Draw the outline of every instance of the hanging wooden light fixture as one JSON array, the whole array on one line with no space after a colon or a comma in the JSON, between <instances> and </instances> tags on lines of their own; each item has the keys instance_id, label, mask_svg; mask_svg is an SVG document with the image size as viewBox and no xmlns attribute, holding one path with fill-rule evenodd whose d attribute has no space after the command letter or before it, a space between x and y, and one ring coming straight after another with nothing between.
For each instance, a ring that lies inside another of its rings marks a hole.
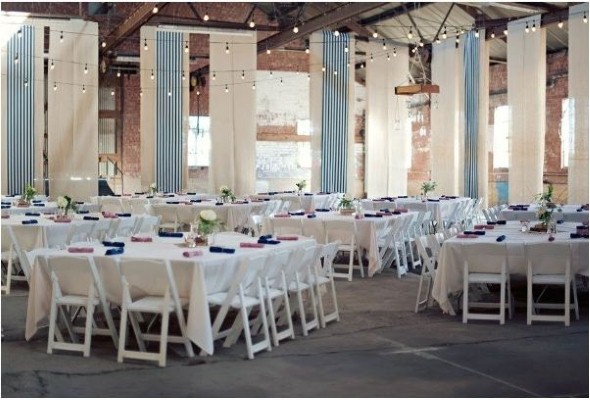
<instances>
[{"instance_id":1,"label":"hanging wooden light fixture","mask_svg":"<svg viewBox=\"0 0 590 400\"><path fill-rule=\"evenodd\" d=\"M398 95L409 95L409 96L422 93L429 94L436 93L440 93L440 89L438 85L432 84L412 84L408 85L401 85L395 87L395 94Z\"/></svg>"}]
</instances>

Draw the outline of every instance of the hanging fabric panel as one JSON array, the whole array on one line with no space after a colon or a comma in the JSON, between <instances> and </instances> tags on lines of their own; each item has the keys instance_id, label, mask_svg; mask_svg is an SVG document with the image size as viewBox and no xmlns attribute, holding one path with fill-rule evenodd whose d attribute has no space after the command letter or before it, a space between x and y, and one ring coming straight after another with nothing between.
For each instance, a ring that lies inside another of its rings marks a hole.
<instances>
[{"instance_id":1,"label":"hanging fabric panel","mask_svg":"<svg viewBox=\"0 0 590 400\"><path fill-rule=\"evenodd\" d=\"M465 163L464 174L464 195L473 198L478 198L478 142L479 120L479 72L480 68L479 61L479 38L476 38L474 32L472 31L465 36L463 73L465 85L464 106L465 141L464 156Z\"/></svg>"}]
</instances>

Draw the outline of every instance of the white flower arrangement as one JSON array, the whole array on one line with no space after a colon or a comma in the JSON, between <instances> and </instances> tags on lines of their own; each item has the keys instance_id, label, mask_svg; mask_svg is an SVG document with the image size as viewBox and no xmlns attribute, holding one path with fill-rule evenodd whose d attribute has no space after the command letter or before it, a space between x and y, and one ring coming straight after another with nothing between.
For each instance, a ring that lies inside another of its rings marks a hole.
<instances>
[{"instance_id":1,"label":"white flower arrangement","mask_svg":"<svg viewBox=\"0 0 590 400\"><path fill-rule=\"evenodd\" d=\"M299 191L301 191L305 188L307 184L306 180L299 181L301 182L296 183L296 186Z\"/></svg>"},{"instance_id":2,"label":"white flower arrangement","mask_svg":"<svg viewBox=\"0 0 590 400\"><path fill-rule=\"evenodd\" d=\"M232 190L227 186L226 185L222 185L219 190L222 198L225 201L229 200L234 201L236 200L236 197Z\"/></svg>"},{"instance_id":3,"label":"white flower arrangement","mask_svg":"<svg viewBox=\"0 0 590 400\"><path fill-rule=\"evenodd\" d=\"M215 211L211 210L203 210L199 212L198 223L198 230L201 235L208 235L212 233L217 227L219 223Z\"/></svg>"},{"instance_id":4,"label":"white flower arrangement","mask_svg":"<svg viewBox=\"0 0 590 400\"><path fill-rule=\"evenodd\" d=\"M158 190L157 186L155 182L154 182L149 185L149 193L154 194L158 191Z\"/></svg>"},{"instance_id":5,"label":"white flower arrangement","mask_svg":"<svg viewBox=\"0 0 590 400\"><path fill-rule=\"evenodd\" d=\"M70 210L71 210L75 212L77 211L77 207L70 196L65 195L63 196L59 196L56 201L58 208L64 211L64 215L67 215Z\"/></svg>"},{"instance_id":6,"label":"white flower arrangement","mask_svg":"<svg viewBox=\"0 0 590 400\"><path fill-rule=\"evenodd\" d=\"M423 182L421 187L422 193L425 196L427 196L429 192L433 192L436 188L437 184L437 182L433 181L427 181Z\"/></svg>"}]
</instances>

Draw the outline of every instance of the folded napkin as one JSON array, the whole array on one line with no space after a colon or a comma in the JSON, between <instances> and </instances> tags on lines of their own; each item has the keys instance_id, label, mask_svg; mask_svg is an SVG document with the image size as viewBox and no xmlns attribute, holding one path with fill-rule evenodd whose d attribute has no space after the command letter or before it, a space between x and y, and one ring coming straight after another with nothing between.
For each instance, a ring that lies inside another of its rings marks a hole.
<instances>
[{"instance_id":1,"label":"folded napkin","mask_svg":"<svg viewBox=\"0 0 590 400\"><path fill-rule=\"evenodd\" d=\"M203 255L203 252L200 250L192 250L190 251L185 251L182 253L184 257L190 258L188 257L194 257Z\"/></svg>"},{"instance_id":2,"label":"folded napkin","mask_svg":"<svg viewBox=\"0 0 590 400\"><path fill-rule=\"evenodd\" d=\"M107 249L105 253L106 256L112 255L116 255L123 254L124 252L124 248L122 247L114 247Z\"/></svg>"},{"instance_id":3,"label":"folded napkin","mask_svg":"<svg viewBox=\"0 0 590 400\"><path fill-rule=\"evenodd\" d=\"M553 242L555 239L556 238L552 235L550 235L548 239L549 242Z\"/></svg>"},{"instance_id":4,"label":"folded napkin","mask_svg":"<svg viewBox=\"0 0 590 400\"><path fill-rule=\"evenodd\" d=\"M235 249L231 248L225 248L217 246L210 246L209 250L213 253L226 253L231 254L235 253Z\"/></svg>"},{"instance_id":5,"label":"folded napkin","mask_svg":"<svg viewBox=\"0 0 590 400\"><path fill-rule=\"evenodd\" d=\"M383 208L378 211L383 212L389 213L390 211L391 213L390 209L386 208Z\"/></svg>"},{"instance_id":6,"label":"folded napkin","mask_svg":"<svg viewBox=\"0 0 590 400\"><path fill-rule=\"evenodd\" d=\"M396 210L391 213L395 215L400 215L402 212L398 210Z\"/></svg>"},{"instance_id":7,"label":"folded napkin","mask_svg":"<svg viewBox=\"0 0 590 400\"><path fill-rule=\"evenodd\" d=\"M10 205L13 203L9 202L3 201L2 200L1 205Z\"/></svg>"},{"instance_id":8,"label":"folded napkin","mask_svg":"<svg viewBox=\"0 0 590 400\"><path fill-rule=\"evenodd\" d=\"M582 208L578 208L577 210L576 208L576 212L581 212L584 210Z\"/></svg>"},{"instance_id":9,"label":"folded napkin","mask_svg":"<svg viewBox=\"0 0 590 400\"><path fill-rule=\"evenodd\" d=\"M79 214L89 214L89 210L80 210L76 212Z\"/></svg>"},{"instance_id":10,"label":"folded napkin","mask_svg":"<svg viewBox=\"0 0 590 400\"><path fill-rule=\"evenodd\" d=\"M42 200L32 200L32 203L41 203L44 201Z\"/></svg>"},{"instance_id":11,"label":"folded napkin","mask_svg":"<svg viewBox=\"0 0 590 400\"><path fill-rule=\"evenodd\" d=\"M294 212L289 212L288 214L292 215L293 216L301 216L305 215L304 211L298 211Z\"/></svg>"},{"instance_id":12,"label":"folded napkin","mask_svg":"<svg viewBox=\"0 0 590 400\"><path fill-rule=\"evenodd\" d=\"M287 213L288 214L274 214L274 217L277 218L287 218L291 216L291 215Z\"/></svg>"},{"instance_id":13,"label":"folded napkin","mask_svg":"<svg viewBox=\"0 0 590 400\"><path fill-rule=\"evenodd\" d=\"M22 223L23 225L36 224L38 223L38 221L34 219L30 219L32 220L23 220Z\"/></svg>"},{"instance_id":14,"label":"folded napkin","mask_svg":"<svg viewBox=\"0 0 590 400\"><path fill-rule=\"evenodd\" d=\"M39 216L42 214L35 212L27 212L23 215L28 216Z\"/></svg>"},{"instance_id":15,"label":"folded napkin","mask_svg":"<svg viewBox=\"0 0 590 400\"><path fill-rule=\"evenodd\" d=\"M143 195L146 193L144 192L134 192L136 196L137 195Z\"/></svg>"},{"instance_id":16,"label":"folded napkin","mask_svg":"<svg viewBox=\"0 0 590 400\"><path fill-rule=\"evenodd\" d=\"M381 214L372 214L366 213L365 212L364 217L370 218L372 217L381 218L384 216Z\"/></svg>"},{"instance_id":17,"label":"folded napkin","mask_svg":"<svg viewBox=\"0 0 590 400\"><path fill-rule=\"evenodd\" d=\"M176 238L181 238L183 237L183 233L181 232L170 232L160 231L158 234L159 237Z\"/></svg>"},{"instance_id":18,"label":"folded napkin","mask_svg":"<svg viewBox=\"0 0 590 400\"><path fill-rule=\"evenodd\" d=\"M194 192L188 192L185 194L190 195L195 195L198 193Z\"/></svg>"},{"instance_id":19,"label":"folded napkin","mask_svg":"<svg viewBox=\"0 0 590 400\"><path fill-rule=\"evenodd\" d=\"M5 215L1 215L2 220L3 219L7 219L10 218L10 215L6 214Z\"/></svg>"},{"instance_id":20,"label":"folded napkin","mask_svg":"<svg viewBox=\"0 0 590 400\"><path fill-rule=\"evenodd\" d=\"M304 193L305 196L313 196L313 193Z\"/></svg>"},{"instance_id":21,"label":"folded napkin","mask_svg":"<svg viewBox=\"0 0 590 400\"><path fill-rule=\"evenodd\" d=\"M299 236L279 235L275 238L279 241L283 240L290 241L295 241L299 239Z\"/></svg>"},{"instance_id":22,"label":"folded napkin","mask_svg":"<svg viewBox=\"0 0 590 400\"><path fill-rule=\"evenodd\" d=\"M45 212L42 214L47 215L55 215L55 212ZM51 217L50 219L52 219Z\"/></svg>"},{"instance_id":23,"label":"folded napkin","mask_svg":"<svg viewBox=\"0 0 590 400\"><path fill-rule=\"evenodd\" d=\"M116 216L121 217L131 217L131 213L116 213Z\"/></svg>"},{"instance_id":24,"label":"folded napkin","mask_svg":"<svg viewBox=\"0 0 590 400\"><path fill-rule=\"evenodd\" d=\"M258 240L258 243L263 244L269 244L273 245L278 244L281 242L277 240L267 239L262 239L262 238Z\"/></svg>"},{"instance_id":25,"label":"folded napkin","mask_svg":"<svg viewBox=\"0 0 590 400\"><path fill-rule=\"evenodd\" d=\"M493 225L497 224L497 222L491 221L486 221L486 224L489 225Z\"/></svg>"},{"instance_id":26,"label":"folded napkin","mask_svg":"<svg viewBox=\"0 0 590 400\"><path fill-rule=\"evenodd\" d=\"M391 216L393 214L389 211L380 211L376 213L376 216L379 217L387 216Z\"/></svg>"},{"instance_id":27,"label":"folded napkin","mask_svg":"<svg viewBox=\"0 0 590 400\"><path fill-rule=\"evenodd\" d=\"M116 214L112 212L102 211L102 214L104 218L117 218L117 216Z\"/></svg>"},{"instance_id":28,"label":"folded napkin","mask_svg":"<svg viewBox=\"0 0 590 400\"><path fill-rule=\"evenodd\" d=\"M75 204L80 205L86 204L83 202L85 201L76 201Z\"/></svg>"},{"instance_id":29,"label":"folded napkin","mask_svg":"<svg viewBox=\"0 0 590 400\"><path fill-rule=\"evenodd\" d=\"M500 225L506 225L507 223L507 221L505 220L497 220L499 221L495 222L495 224ZM494 224L493 222L492 225Z\"/></svg>"},{"instance_id":30,"label":"folded napkin","mask_svg":"<svg viewBox=\"0 0 590 400\"><path fill-rule=\"evenodd\" d=\"M506 238L506 236L504 235L502 235L496 238L497 243L498 242L501 242L505 240Z\"/></svg>"},{"instance_id":31,"label":"folded napkin","mask_svg":"<svg viewBox=\"0 0 590 400\"><path fill-rule=\"evenodd\" d=\"M409 210L405 208L396 208L396 211L399 211L401 213L405 213L409 212Z\"/></svg>"},{"instance_id":32,"label":"folded napkin","mask_svg":"<svg viewBox=\"0 0 590 400\"><path fill-rule=\"evenodd\" d=\"M478 235L470 234L459 234L455 236L458 238L478 238Z\"/></svg>"},{"instance_id":33,"label":"folded napkin","mask_svg":"<svg viewBox=\"0 0 590 400\"><path fill-rule=\"evenodd\" d=\"M309 214L308 213L307 218L315 218L318 217L314 214Z\"/></svg>"},{"instance_id":34,"label":"folded napkin","mask_svg":"<svg viewBox=\"0 0 590 400\"><path fill-rule=\"evenodd\" d=\"M99 219L99 217L89 216L85 215L83 218L83 220L98 221Z\"/></svg>"},{"instance_id":35,"label":"folded napkin","mask_svg":"<svg viewBox=\"0 0 590 400\"><path fill-rule=\"evenodd\" d=\"M216 202L215 205L217 206L221 206L225 203L220 202Z\"/></svg>"},{"instance_id":36,"label":"folded napkin","mask_svg":"<svg viewBox=\"0 0 590 400\"><path fill-rule=\"evenodd\" d=\"M125 247L125 243L124 242L120 242L104 241L101 243L105 246L110 247Z\"/></svg>"},{"instance_id":37,"label":"folded napkin","mask_svg":"<svg viewBox=\"0 0 590 400\"><path fill-rule=\"evenodd\" d=\"M94 252L94 248L90 247L70 247L66 250L70 253L92 253Z\"/></svg>"},{"instance_id":38,"label":"folded napkin","mask_svg":"<svg viewBox=\"0 0 590 400\"><path fill-rule=\"evenodd\" d=\"M240 244L240 248L263 248L265 244L259 243L245 242L241 242Z\"/></svg>"},{"instance_id":39,"label":"folded napkin","mask_svg":"<svg viewBox=\"0 0 590 400\"><path fill-rule=\"evenodd\" d=\"M200 203L203 201L200 199L193 199L189 201L192 203Z\"/></svg>"},{"instance_id":40,"label":"folded napkin","mask_svg":"<svg viewBox=\"0 0 590 400\"><path fill-rule=\"evenodd\" d=\"M180 204L179 201L166 201L166 204L177 205L175 204Z\"/></svg>"},{"instance_id":41,"label":"folded napkin","mask_svg":"<svg viewBox=\"0 0 590 400\"><path fill-rule=\"evenodd\" d=\"M271 200L272 199L263 199L263 201L267 202Z\"/></svg>"},{"instance_id":42,"label":"folded napkin","mask_svg":"<svg viewBox=\"0 0 590 400\"><path fill-rule=\"evenodd\" d=\"M479 225L475 225L472 227L476 230L486 229L491 230L495 228L495 225L491 224L477 224Z\"/></svg>"},{"instance_id":43,"label":"folded napkin","mask_svg":"<svg viewBox=\"0 0 590 400\"><path fill-rule=\"evenodd\" d=\"M131 242L151 242L153 241L152 237L144 237L132 236L131 238Z\"/></svg>"},{"instance_id":44,"label":"folded napkin","mask_svg":"<svg viewBox=\"0 0 590 400\"><path fill-rule=\"evenodd\" d=\"M35 207L44 207L46 206L45 203L36 203L31 206Z\"/></svg>"},{"instance_id":45,"label":"folded napkin","mask_svg":"<svg viewBox=\"0 0 590 400\"><path fill-rule=\"evenodd\" d=\"M3 205L2 204L1 209L9 209L12 207L8 205Z\"/></svg>"},{"instance_id":46,"label":"folded napkin","mask_svg":"<svg viewBox=\"0 0 590 400\"><path fill-rule=\"evenodd\" d=\"M406 195L403 196L396 196L399 198L404 198L404 199L409 197Z\"/></svg>"},{"instance_id":47,"label":"folded napkin","mask_svg":"<svg viewBox=\"0 0 590 400\"><path fill-rule=\"evenodd\" d=\"M318 212L328 212L331 210L324 208L316 208L315 211Z\"/></svg>"},{"instance_id":48,"label":"folded napkin","mask_svg":"<svg viewBox=\"0 0 590 400\"><path fill-rule=\"evenodd\" d=\"M57 223L70 223L72 221L71 218L64 217L58 218L57 217L52 220Z\"/></svg>"},{"instance_id":49,"label":"folded napkin","mask_svg":"<svg viewBox=\"0 0 590 400\"><path fill-rule=\"evenodd\" d=\"M432 202L440 202L440 200L438 199L429 199L431 198L427 199L427 201Z\"/></svg>"}]
</instances>

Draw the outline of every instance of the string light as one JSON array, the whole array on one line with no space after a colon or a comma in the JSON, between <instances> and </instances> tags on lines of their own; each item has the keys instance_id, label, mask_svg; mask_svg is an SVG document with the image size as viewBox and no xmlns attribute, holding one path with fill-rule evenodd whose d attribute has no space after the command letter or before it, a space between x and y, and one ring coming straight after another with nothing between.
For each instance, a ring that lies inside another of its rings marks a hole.
<instances>
[{"instance_id":1,"label":"string light","mask_svg":"<svg viewBox=\"0 0 590 400\"><path fill-rule=\"evenodd\" d=\"M528 21L526 22L525 33L529 33L529 28Z\"/></svg>"},{"instance_id":2,"label":"string light","mask_svg":"<svg viewBox=\"0 0 590 400\"><path fill-rule=\"evenodd\" d=\"M17 34L18 38L21 38L22 36L22 28L19 28Z\"/></svg>"},{"instance_id":3,"label":"string light","mask_svg":"<svg viewBox=\"0 0 590 400\"><path fill-rule=\"evenodd\" d=\"M82 93L85 93L86 91L85 85L83 85L82 89Z\"/></svg>"},{"instance_id":4,"label":"string light","mask_svg":"<svg viewBox=\"0 0 590 400\"><path fill-rule=\"evenodd\" d=\"M438 45L439 43L440 45L441 41L438 36L436 36L435 41Z\"/></svg>"},{"instance_id":5,"label":"string light","mask_svg":"<svg viewBox=\"0 0 590 400\"><path fill-rule=\"evenodd\" d=\"M363 69L364 69L364 63L361 63L360 68Z\"/></svg>"},{"instance_id":6,"label":"string light","mask_svg":"<svg viewBox=\"0 0 590 400\"><path fill-rule=\"evenodd\" d=\"M385 39L383 39L382 48L384 51L388 49L387 48L386 44Z\"/></svg>"},{"instance_id":7,"label":"string light","mask_svg":"<svg viewBox=\"0 0 590 400\"><path fill-rule=\"evenodd\" d=\"M281 77L280 81L280 85L281 85L285 84L283 82L283 78Z\"/></svg>"},{"instance_id":8,"label":"string light","mask_svg":"<svg viewBox=\"0 0 590 400\"><path fill-rule=\"evenodd\" d=\"M583 18L583 22L586 23L588 22L587 16L585 11L584 10Z\"/></svg>"},{"instance_id":9,"label":"string light","mask_svg":"<svg viewBox=\"0 0 590 400\"><path fill-rule=\"evenodd\" d=\"M326 70L325 66L322 66L322 72L325 72Z\"/></svg>"},{"instance_id":10,"label":"string light","mask_svg":"<svg viewBox=\"0 0 590 400\"><path fill-rule=\"evenodd\" d=\"M536 30L536 25L535 21L533 21L532 30L532 32L535 32Z\"/></svg>"},{"instance_id":11,"label":"string light","mask_svg":"<svg viewBox=\"0 0 590 400\"><path fill-rule=\"evenodd\" d=\"M445 25L442 35L442 39L447 39L447 29Z\"/></svg>"},{"instance_id":12,"label":"string light","mask_svg":"<svg viewBox=\"0 0 590 400\"><path fill-rule=\"evenodd\" d=\"M252 28L256 27L255 26L255 23L252 19L249 23L249 27Z\"/></svg>"},{"instance_id":13,"label":"string light","mask_svg":"<svg viewBox=\"0 0 590 400\"><path fill-rule=\"evenodd\" d=\"M121 73L120 70L117 70L117 77L120 78L121 77Z\"/></svg>"},{"instance_id":14,"label":"string light","mask_svg":"<svg viewBox=\"0 0 590 400\"><path fill-rule=\"evenodd\" d=\"M273 72L271 69L269 73L271 78L273 78Z\"/></svg>"},{"instance_id":15,"label":"string light","mask_svg":"<svg viewBox=\"0 0 590 400\"><path fill-rule=\"evenodd\" d=\"M150 79L153 80L155 79L154 72L152 68Z\"/></svg>"},{"instance_id":16,"label":"string light","mask_svg":"<svg viewBox=\"0 0 590 400\"><path fill-rule=\"evenodd\" d=\"M390 61L390 56L388 52L386 57L387 59L387 61Z\"/></svg>"},{"instance_id":17,"label":"string light","mask_svg":"<svg viewBox=\"0 0 590 400\"><path fill-rule=\"evenodd\" d=\"M378 34L375 30L375 32L373 32L372 37L374 38L378 38Z\"/></svg>"},{"instance_id":18,"label":"string light","mask_svg":"<svg viewBox=\"0 0 590 400\"><path fill-rule=\"evenodd\" d=\"M245 79L245 71L243 70L241 75L241 79Z\"/></svg>"},{"instance_id":19,"label":"string light","mask_svg":"<svg viewBox=\"0 0 590 400\"><path fill-rule=\"evenodd\" d=\"M464 34L465 32L464 28L461 28L460 31L461 34Z\"/></svg>"},{"instance_id":20,"label":"string light","mask_svg":"<svg viewBox=\"0 0 590 400\"><path fill-rule=\"evenodd\" d=\"M479 29L476 29L475 32L475 37L478 38L479 38Z\"/></svg>"},{"instance_id":21,"label":"string light","mask_svg":"<svg viewBox=\"0 0 590 400\"><path fill-rule=\"evenodd\" d=\"M64 36L63 35L63 31L61 31L60 34L60 43L63 43Z\"/></svg>"},{"instance_id":22,"label":"string light","mask_svg":"<svg viewBox=\"0 0 590 400\"><path fill-rule=\"evenodd\" d=\"M115 95L115 90L113 89L112 88L110 93L112 97L113 96Z\"/></svg>"},{"instance_id":23,"label":"string light","mask_svg":"<svg viewBox=\"0 0 590 400\"><path fill-rule=\"evenodd\" d=\"M229 93L229 89L227 83L225 86L224 92L225 90L225 93Z\"/></svg>"},{"instance_id":24,"label":"string light","mask_svg":"<svg viewBox=\"0 0 590 400\"><path fill-rule=\"evenodd\" d=\"M25 79L24 82L24 87L27 88L28 86L28 79Z\"/></svg>"},{"instance_id":25,"label":"string light","mask_svg":"<svg viewBox=\"0 0 590 400\"><path fill-rule=\"evenodd\" d=\"M187 39L184 50L185 53L189 53L189 43Z\"/></svg>"},{"instance_id":26,"label":"string light","mask_svg":"<svg viewBox=\"0 0 590 400\"><path fill-rule=\"evenodd\" d=\"M308 46L306 46L305 53L308 54L310 53L310 50Z\"/></svg>"},{"instance_id":27,"label":"string light","mask_svg":"<svg viewBox=\"0 0 590 400\"><path fill-rule=\"evenodd\" d=\"M424 47L424 43L422 39L420 39L419 43L418 43L420 47Z\"/></svg>"},{"instance_id":28,"label":"string light","mask_svg":"<svg viewBox=\"0 0 590 400\"><path fill-rule=\"evenodd\" d=\"M167 94L170 98L172 96L172 92L170 91L169 90Z\"/></svg>"},{"instance_id":29,"label":"string light","mask_svg":"<svg viewBox=\"0 0 590 400\"><path fill-rule=\"evenodd\" d=\"M154 6L152 10L153 15L154 14L158 13L159 10L157 6Z\"/></svg>"},{"instance_id":30,"label":"string light","mask_svg":"<svg viewBox=\"0 0 590 400\"><path fill-rule=\"evenodd\" d=\"M563 20L560 19L558 23L558 28L562 29L563 27Z\"/></svg>"},{"instance_id":31,"label":"string light","mask_svg":"<svg viewBox=\"0 0 590 400\"><path fill-rule=\"evenodd\" d=\"M55 67L54 62L55 61L51 60L50 68L52 71Z\"/></svg>"},{"instance_id":32,"label":"string light","mask_svg":"<svg viewBox=\"0 0 590 400\"><path fill-rule=\"evenodd\" d=\"M144 96L143 95L143 91L144 90L140 89L140 97Z\"/></svg>"},{"instance_id":33,"label":"string light","mask_svg":"<svg viewBox=\"0 0 590 400\"><path fill-rule=\"evenodd\" d=\"M270 55L271 54L271 50L269 49L267 49L266 52L267 55Z\"/></svg>"},{"instance_id":34,"label":"string light","mask_svg":"<svg viewBox=\"0 0 590 400\"><path fill-rule=\"evenodd\" d=\"M373 54L371 54L370 58L370 62L374 62Z\"/></svg>"},{"instance_id":35,"label":"string light","mask_svg":"<svg viewBox=\"0 0 590 400\"><path fill-rule=\"evenodd\" d=\"M230 51L228 42L226 42L225 53L228 54L229 54Z\"/></svg>"},{"instance_id":36,"label":"string light","mask_svg":"<svg viewBox=\"0 0 590 400\"><path fill-rule=\"evenodd\" d=\"M310 75L308 72L307 79L309 82L310 80Z\"/></svg>"},{"instance_id":37,"label":"string light","mask_svg":"<svg viewBox=\"0 0 590 400\"><path fill-rule=\"evenodd\" d=\"M182 80L184 81L186 78L184 70L182 72Z\"/></svg>"},{"instance_id":38,"label":"string light","mask_svg":"<svg viewBox=\"0 0 590 400\"><path fill-rule=\"evenodd\" d=\"M492 29L491 35L490 35L493 40L495 37L495 33Z\"/></svg>"},{"instance_id":39,"label":"string light","mask_svg":"<svg viewBox=\"0 0 590 400\"><path fill-rule=\"evenodd\" d=\"M105 48L107 44L105 40L102 40L101 45L102 48Z\"/></svg>"},{"instance_id":40,"label":"string light","mask_svg":"<svg viewBox=\"0 0 590 400\"><path fill-rule=\"evenodd\" d=\"M293 28L293 33L297 33L299 32L299 28L295 25Z\"/></svg>"},{"instance_id":41,"label":"string light","mask_svg":"<svg viewBox=\"0 0 590 400\"><path fill-rule=\"evenodd\" d=\"M212 75L212 80L216 80L216 74L214 71Z\"/></svg>"},{"instance_id":42,"label":"string light","mask_svg":"<svg viewBox=\"0 0 590 400\"><path fill-rule=\"evenodd\" d=\"M456 44L458 45L460 42L459 35L457 35L455 41Z\"/></svg>"},{"instance_id":43,"label":"string light","mask_svg":"<svg viewBox=\"0 0 590 400\"><path fill-rule=\"evenodd\" d=\"M393 56L396 57L397 56L397 52L395 46L393 49Z\"/></svg>"},{"instance_id":44,"label":"string light","mask_svg":"<svg viewBox=\"0 0 590 400\"><path fill-rule=\"evenodd\" d=\"M412 53L415 54L417 50L417 46L416 45L413 49L412 47Z\"/></svg>"},{"instance_id":45,"label":"string light","mask_svg":"<svg viewBox=\"0 0 590 400\"><path fill-rule=\"evenodd\" d=\"M504 28L503 33L506 37L508 34L508 30L506 29L505 30Z\"/></svg>"},{"instance_id":46,"label":"string light","mask_svg":"<svg viewBox=\"0 0 590 400\"><path fill-rule=\"evenodd\" d=\"M252 85L252 90L255 90L256 88L256 86L255 81Z\"/></svg>"},{"instance_id":47,"label":"string light","mask_svg":"<svg viewBox=\"0 0 590 400\"><path fill-rule=\"evenodd\" d=\"M200 97L200 92L198 89L196 93L198 97L199 95Z\"/></svg>"},{"instance_id":48,"label":"string light","mask_svg":"<svg viewBox=\"0 0 590 400\"><path fill-rule=\"evenodd\" d=\"M345 46L344 51L346 53L350 52L349 51L348 46Z\"/></svg>"},{"instance_id":49,"label":"string light","mask_svg":"<svg viewBox=\"0 0 590 400\"><path fill-rule=\"evenodd\" d=\"M14 63L17 64L19 63L19 57L18 53L16 53L14 59Z\"/></svg>"},{"instance_id":50,"label":"string light","mask_svg":"<svg viewBox=\"0 0 590 400\"><path fill-rule=\"evenodd\" d=\"M407 36L408 39L412 39L413 35L411 26Z\"/></svg>"},{"instance_id":51,"label":"string light","mask_svg":"<svg viewBox=\"0 0 590 400\"><path fill-rule=\"evenodd\" d=\"M347 67L350 67L350 63L351 62L347 61Z\"/></svg>"},{"instance_id":52,"label":"string light","mask_svg":"<svg viewBox=\"0 0 590 400\"><path fill-rule=\"evenodd\" d=\"M341 33L337 30L334 31L334 36L338 37L340 34Z\"/></svg>"},{"instance_id":53,"label":"string light","mask_svg":"<svg viewBox=\"0 0 590 400\"><path fill-rule=\"evenodd\" d=\"M57 91L57 86L56 82L54 82L53 89L55 91Z\"/></svg>"},{"instance_id":54,"label":"string light","mask_svg":"<svg viewBox=\"0 0 590 400\"><path fill-rule=\"evenodd\" d=\"M144 50L147 51L148 49L148 47L147 38L144 38Z\"/></svg>"},{"instance_id":55,"label":"string light","mask_svg":"<svg viewBox=\"0 0 590 400\"><path fill-rule=\"evenodd\" d=\"M84 69L84 74L88 74L88 68L86 63Z\"/></svg>"},{"instance_id":56,"label":"string light","mask_svg":"<svg viewBox=\"0 0 590 400\"><path fill-rule=\"evenodd\" d=\"M203 17L204 22L205 21L209 21L210 18L206 10L205 13Z\"/></svg>"}]
</instances>

